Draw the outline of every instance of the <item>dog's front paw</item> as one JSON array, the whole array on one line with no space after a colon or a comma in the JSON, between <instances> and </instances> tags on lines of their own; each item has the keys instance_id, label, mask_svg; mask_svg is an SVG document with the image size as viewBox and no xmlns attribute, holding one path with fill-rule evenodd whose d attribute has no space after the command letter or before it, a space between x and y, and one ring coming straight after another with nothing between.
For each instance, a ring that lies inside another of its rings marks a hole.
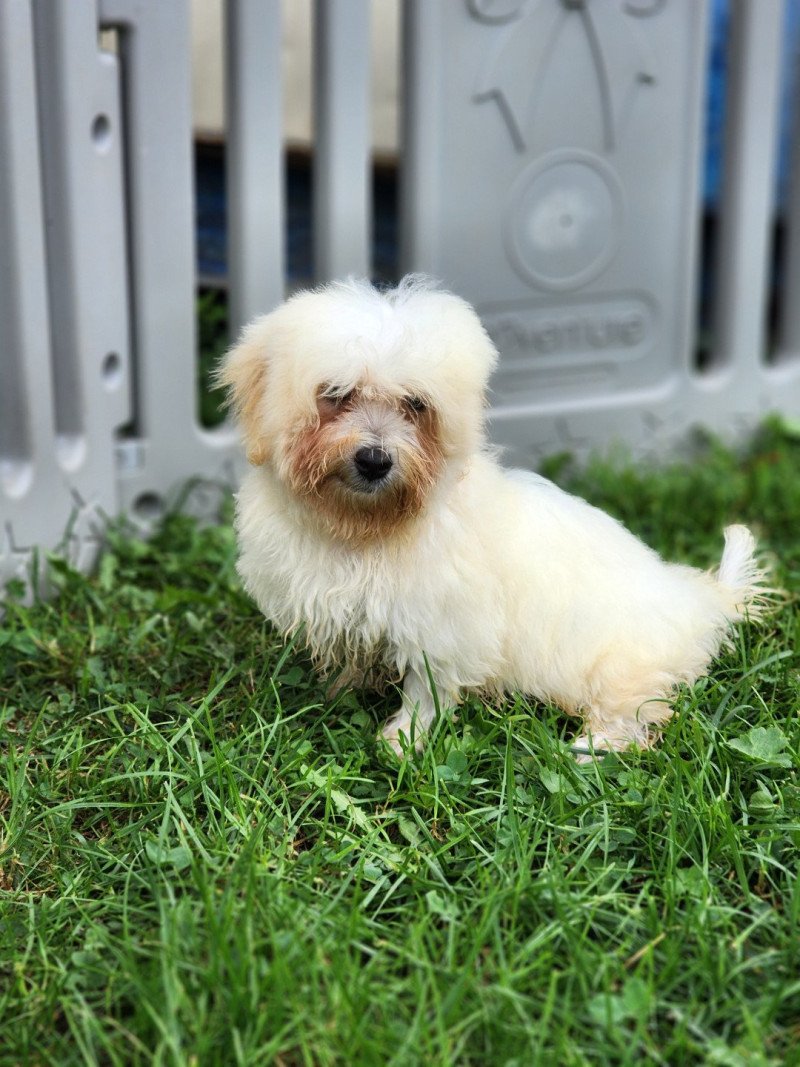
<instances>
[{"instance_id":1,"label":"dog's front paw","mask_svg":"<svg viewBox=\"0 0 800 1067\"><path fill-rule=\"evenodd\" d=\"M407 745L405 749L398 734L388 733L383 729L379 735L379 740L385 743L392 751L397 758L402 759L406 756Z\"/></svg>"},{"instance_id":2,"label":"dog's front paw","mask_svg":"<svg viewBox=\"0 0 800 1067\"><path fill-rule=\"evenodd\" d=\"M385 742L400 759L404 758L414 751L419 752L423 749L424 736L417 731L415 736L413 735L414 725L410 716L403 711L388 719L380 731L379 739Z\"/></svg>"}]
</instances>

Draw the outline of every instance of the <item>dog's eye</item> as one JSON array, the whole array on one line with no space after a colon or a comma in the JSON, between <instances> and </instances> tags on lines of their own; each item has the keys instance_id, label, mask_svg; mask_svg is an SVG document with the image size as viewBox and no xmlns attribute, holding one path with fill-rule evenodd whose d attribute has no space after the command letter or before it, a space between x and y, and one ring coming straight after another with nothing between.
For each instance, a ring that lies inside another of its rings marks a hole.
<instances>
[{"instance_id":1,"label":"dog's eye","mask_svg":"<svg viewBox=\"0 0 800 1067\"><path fill-rule=\"evenodd\" d=\"M404 403L409 410L417 414L421 414L425 412L428 406L424 400L418 396L410 395L405 398Z\"/></svg>"},{"instance_id":2,"label":"dog's eye","mask_svg":"<svg viewBox=\"0 0 800 1067\"><path fill-rule=\"evenodd\" d=\"M331 408L337 409L342 407L349 403L354 397L356 391L352 390L345 393L339 393L331 388L323 388L319 393L319 400L327 405Z\"/></svg>"}]
</instances>

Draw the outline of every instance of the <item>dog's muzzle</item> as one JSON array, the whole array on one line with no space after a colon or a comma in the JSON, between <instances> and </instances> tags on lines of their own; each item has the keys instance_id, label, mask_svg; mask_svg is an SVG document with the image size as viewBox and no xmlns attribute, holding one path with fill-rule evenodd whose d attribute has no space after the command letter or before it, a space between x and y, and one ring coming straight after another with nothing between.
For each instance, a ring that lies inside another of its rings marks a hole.
<instances>
[{"instance_id":1,"label":"dog's muzzle","mask_svg":"<svg viewBox=\"0 0 800 1067\"><path fill-rule=\"evenodd\" d=\"M358 449L353 458L354 465L359 475L369 483L376 485L387 477L393 465L392 457L381 447L368 446Z\"/></svg>"}]
</instances>

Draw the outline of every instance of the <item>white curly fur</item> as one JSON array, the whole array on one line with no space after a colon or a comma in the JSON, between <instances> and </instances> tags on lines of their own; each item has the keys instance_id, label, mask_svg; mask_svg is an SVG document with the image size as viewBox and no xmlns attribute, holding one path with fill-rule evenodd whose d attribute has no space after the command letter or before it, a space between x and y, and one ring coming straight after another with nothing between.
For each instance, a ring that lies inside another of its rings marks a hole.
<instances>
[{"instance_id":1,"label":"white curly fur","mask_svg":"<svg viewBox=\"0 0 800 1067\"><path fill-rule=\"evenodd\" d=\"M663 561L614 519L535 474L500 468L484 439L484 396L497 353L470 305L416 276L387 293L353 280L300 294L247 328L219 371L241 423L252 468L236 499L241 577L264 614L286 635L300 631L323 669L346 668L349 678L375 671L404 685L401 705L382 733L399 754L409 739L419 744L439 707L454 707L468 691L493 696L517 690L584 718L585 734L575 743L579 751L650 744L653 727L669 718L674 687L703 675L736 621L759 610L764 579L748 529L729 526L718 575ZM353 463L362 448L379 448L394 461L387 478L366 483Z\"/></svg>"}]
</instances>

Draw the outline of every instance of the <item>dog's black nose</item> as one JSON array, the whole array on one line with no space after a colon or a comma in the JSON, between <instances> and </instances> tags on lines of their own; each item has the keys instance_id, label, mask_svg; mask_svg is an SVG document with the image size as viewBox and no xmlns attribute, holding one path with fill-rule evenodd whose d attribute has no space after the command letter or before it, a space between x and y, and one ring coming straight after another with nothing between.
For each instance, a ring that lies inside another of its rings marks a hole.
<instances>
[{"instance_id":1,"label":"dog's black nose","mask_svg":"<svg viewBox=\"0 0 800 1067\"><path fill-rule=\"evenodd\" d=\"M359 473L366 479L371 482L380 480L387 475L393 464L391 456L380 447L362 447L355 453L354 462Z\"/></svg>"}]
</instances>

